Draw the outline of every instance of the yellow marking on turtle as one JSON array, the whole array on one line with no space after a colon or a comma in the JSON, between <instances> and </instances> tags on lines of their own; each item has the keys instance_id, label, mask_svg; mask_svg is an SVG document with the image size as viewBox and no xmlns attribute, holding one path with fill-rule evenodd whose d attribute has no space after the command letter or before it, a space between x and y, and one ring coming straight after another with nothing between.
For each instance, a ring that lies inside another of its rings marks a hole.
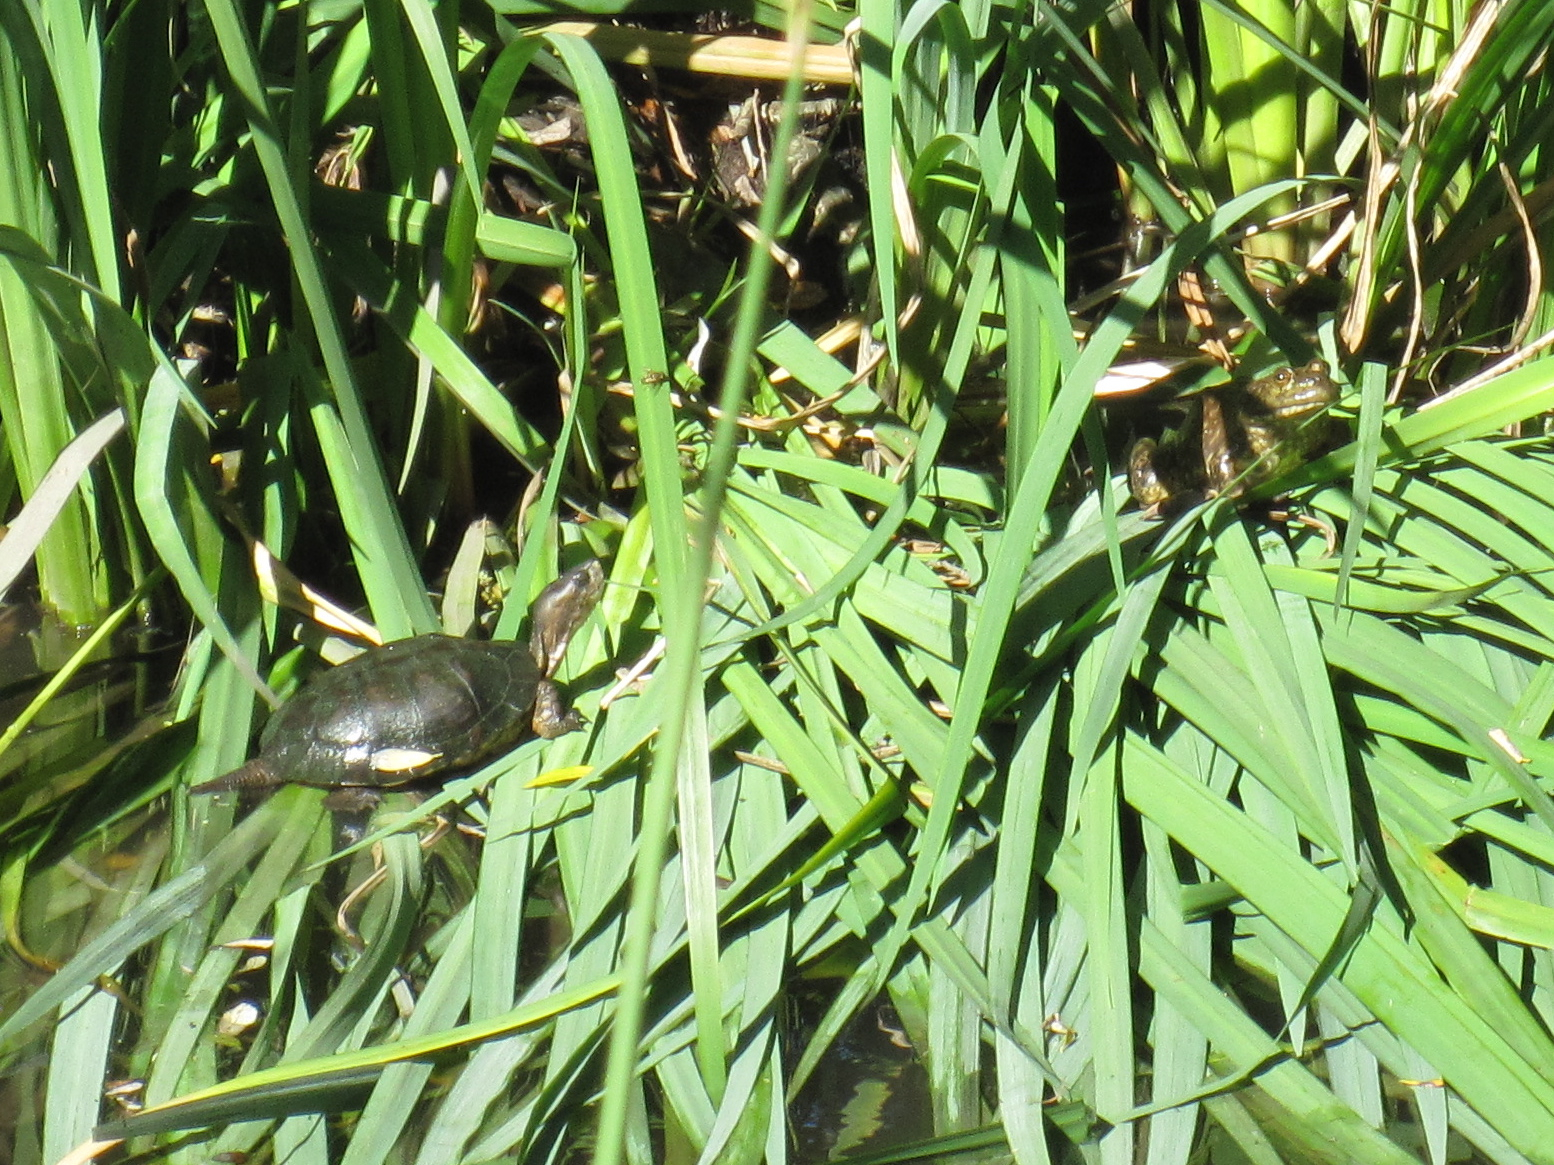
<instances>
[{"instance_id":1,"label":"yellow marking on turtle","mask_svg":"<svg viewBox=\"0 0 1554 1165\"><path fill-rule=\"evenodd\" d=\"M442 753L406 748L385 748L373 753L369 763L373 771L384 773L404 773L423 768L441 758Z\"/></svg>"}]
</instances>

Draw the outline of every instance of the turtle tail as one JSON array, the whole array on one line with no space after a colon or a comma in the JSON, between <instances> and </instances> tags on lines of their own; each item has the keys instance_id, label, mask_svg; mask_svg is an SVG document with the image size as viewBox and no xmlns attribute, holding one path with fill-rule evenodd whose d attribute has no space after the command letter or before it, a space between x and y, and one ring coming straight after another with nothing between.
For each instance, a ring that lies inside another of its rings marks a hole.
<instances>
[{"instance_id":1,"label":"turtle tail","mask_svg":"<svg viewBox=\"0 0 1554 1165\"><path fill-rule=\"evenodd\" d=\"M194 786L188 791L192 794L214 793L237 789L266 787L281 783L278 777L261 758L256 758L235 769L215 779Z\"/></svg>"}]
</instances>

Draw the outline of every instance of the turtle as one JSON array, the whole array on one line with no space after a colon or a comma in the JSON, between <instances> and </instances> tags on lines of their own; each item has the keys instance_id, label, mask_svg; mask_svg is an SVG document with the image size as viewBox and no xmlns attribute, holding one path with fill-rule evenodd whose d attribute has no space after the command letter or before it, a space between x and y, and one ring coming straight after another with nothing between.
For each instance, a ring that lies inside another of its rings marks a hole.
<instances>
[{"instance_id":1,"label":"turtle","mask_svg":"<svg viewBox=\"0 0 1554 1165\"><path fill-rule=\"evenodd\" d=\"M572 636L598 601L604 582L600 562L591 559L559 576L531 607L532 636L529 642L480 641L430 633L383 644L318 675L273 715L263 731L258 755L240 767L190 790L196 794L293 783L338 790L393 788L470 768L509 749L532 731L547 739L581 728L581 717L565 707L552 679Z\"/></svg>"}]
</instances>

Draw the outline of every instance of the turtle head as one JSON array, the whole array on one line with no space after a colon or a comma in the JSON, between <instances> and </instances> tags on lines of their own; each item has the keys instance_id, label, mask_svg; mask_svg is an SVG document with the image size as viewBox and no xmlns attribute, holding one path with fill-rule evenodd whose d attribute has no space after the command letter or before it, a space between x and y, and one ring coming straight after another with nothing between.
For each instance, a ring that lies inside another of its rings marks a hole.
<instances>
[{"instance_id":1,"label":"turtle head","mask_svg":"<svg viewBox=\"0 0 1554 1165\"><path fill-rule=\"evenodd\" d=\"M596 606L602 592L604 577L601 564L595 559L590 559L561 575L537 597L532 607L531 651L542 675L547 678L555 673L573 635Z\"/></svg>"}]
</instances>

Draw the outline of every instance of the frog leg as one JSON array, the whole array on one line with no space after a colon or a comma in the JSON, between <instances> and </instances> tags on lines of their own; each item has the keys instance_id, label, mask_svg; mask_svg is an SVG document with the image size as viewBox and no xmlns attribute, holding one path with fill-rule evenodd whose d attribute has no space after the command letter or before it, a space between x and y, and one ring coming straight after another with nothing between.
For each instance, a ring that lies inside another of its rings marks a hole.
<instances>
[{"instance_id":1,"label":"frog leg","mask_svg":"<svg viewBox=\"0 0 1554 1165\"><path fill-rule=\"evenodd\" d=\"M1268 516L1275 521L1290 524L1301 525L1321 533L1325 544L1324 557L1332 557L1338 551L1338 539L1336 527L1324 519L1310 513L1297 513L1287 509L1270 510Z\"/></svg>"},{"instance_id":2,"label":"frog leg","mask_svg":"<svg viewBox=\"0 0 1554 1165\"><path fill-rule=\"evenodd\" d=\"M1201 408L1202 440L1201 447L1205 486L1211 497L1228 492L1227 488L1239 476L1227 429L1223 402L1217 393L1206 392L1202 395Z\"/></svg>"}]
</instances>

